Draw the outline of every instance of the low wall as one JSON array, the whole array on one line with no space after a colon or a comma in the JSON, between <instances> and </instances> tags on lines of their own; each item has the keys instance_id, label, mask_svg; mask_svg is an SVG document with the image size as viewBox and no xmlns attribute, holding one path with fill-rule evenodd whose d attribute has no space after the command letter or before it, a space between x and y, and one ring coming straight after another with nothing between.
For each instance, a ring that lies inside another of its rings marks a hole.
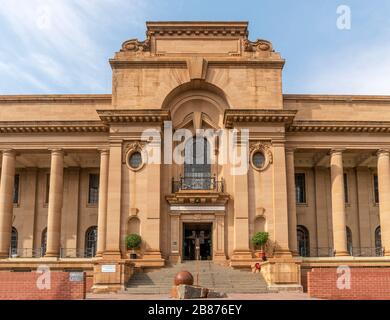
<instances>
[{"instance_id":1,"label":"low wall","mask_svg":"<svg viewBox=\"0 0 390 320\"><path fill-rule=\"evenodd\" d=\"M332 267L323 268L319 267L308 270L302 274L302 278L307 277L307 291L310 297L329 299L343 299L352 300L356 299L383 300L390 300L390 267L344 267L340 268Z\"/></svg>"},{"instance_id":2,"label":"low wall","mask_svg":"<svg viewBox=\"0 0 390 320\"><path fill-rule=\"evenodd\" d=\"M77 273L77 274L69 272L53 271L46 275L38 272L23 272L1 271L0 274L0 300L74 300L85 299L86 293L86 277L85 273Z\"/></svg>"}]
</instances>

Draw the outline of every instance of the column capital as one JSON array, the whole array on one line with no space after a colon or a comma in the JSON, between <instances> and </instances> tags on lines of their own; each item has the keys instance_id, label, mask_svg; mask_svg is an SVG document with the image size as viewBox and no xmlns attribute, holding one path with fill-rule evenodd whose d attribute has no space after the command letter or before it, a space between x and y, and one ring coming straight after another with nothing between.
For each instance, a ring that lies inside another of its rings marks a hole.
<instances>
[{"instance_id":1,"label":"column capital","mask_svg":"<svg viewBox=\"0 0 390 320\"><path fill-rule=\"evenodd\" d=\"M298 148L292 147L286 147L285 150L285 152L290 154L294 154L297 149Z\"/></svg>"},{"instance_id":2,"label":"column capital","mask_svg":"<svg viewBox=\"0 0 390 320\"><path fill-rule=\"evenodd\" d=\"M64 150L61 148L51 148L47 149L52 153L50 154L64 154Z\"/></svg>"},{"instance_id":3,"label":"column capital","mask_svg":"<svg viewBox=\"0 0 390 320\"><path fill-rule=\"evenodd\" d=\"M102 155L109 155L109 149L107 148L100 148L102 149L98 149L99 153Z\"/></svg>"},{"instance_id":4,"label":"column capital","mask_svg":"<svg viewBox=\"0 0 390 320\"><path fill-rule=\"evenodd\" d=\"M343 148L332 148L329 153L331 154L329 155L337 154L341 154L347 149Z\"/></svg>"},{"instance_id":5,"label":"column capital","mask_svg":"<svg viewBox=\"0 0 390 320\"><path fill-rule=\"evenodd\" d=\"M0 149L0 150L3 155L5 154L12 155L16 155L16 151L14 149L10 148L6 149Z\"/></svg>"},{"instance_id":6,"label":"column capital","mask_svg":"<svg viewBox=\"0 0 390 320\"><path fill-rule=\"evenodd\" d=\"M383 156L389 156L390 152L390 150L388 149L381 149L377 150L377 153L376 153L378 157Z\"/></svg>"}]
</instances>

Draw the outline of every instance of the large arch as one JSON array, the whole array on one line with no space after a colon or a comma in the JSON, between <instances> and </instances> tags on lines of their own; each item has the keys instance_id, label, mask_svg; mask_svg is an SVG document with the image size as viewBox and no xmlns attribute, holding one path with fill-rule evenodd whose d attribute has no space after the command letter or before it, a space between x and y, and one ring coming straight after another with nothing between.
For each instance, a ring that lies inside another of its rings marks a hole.
<instances>
[{"instance_id":1,"label":"large arch","mask_svg":"<svg viewBox=\"0 0 390 320\"><path fill-rule=\"evenodd\" d=\"M231 108L225 94L221 89L214 85L201 80L193 80L193 81L182 84L171 91L164 100L161 109L170 110L172 122L174 128L180 128L187 127L190 122L193 126L196 129L202 126L202 121L206 126L214 128L222 128L223 115L225 110Z\"/></svg>"}]
</instances>

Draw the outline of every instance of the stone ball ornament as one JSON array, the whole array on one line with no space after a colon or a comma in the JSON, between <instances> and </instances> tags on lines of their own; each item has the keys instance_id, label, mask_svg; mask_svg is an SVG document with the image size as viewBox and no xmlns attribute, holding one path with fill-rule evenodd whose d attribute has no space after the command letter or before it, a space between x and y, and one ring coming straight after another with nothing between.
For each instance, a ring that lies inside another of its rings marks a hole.
<instances>
[{"instance_id":1,"label":"stone ball ornament","mask_svg":"<svg viewBox=\"0 0 390 320\"><path fill-rule=\"evenodd\" d=\"M185 285L193 285L194 281L194 279L191 273L187 271L181 271L176 274L174 279L174 283L176 286L184 284Z\"/></svg>"}]
</instances>

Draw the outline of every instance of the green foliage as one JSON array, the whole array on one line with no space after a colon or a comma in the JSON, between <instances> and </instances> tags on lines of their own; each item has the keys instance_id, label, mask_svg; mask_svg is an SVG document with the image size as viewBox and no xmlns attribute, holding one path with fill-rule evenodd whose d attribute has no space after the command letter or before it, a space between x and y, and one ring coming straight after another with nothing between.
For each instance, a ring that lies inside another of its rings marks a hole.
<instances>
[{"instance_id":1,"label":"green foliage","mask_svg":"<svg viewBox=\"0 0 390 320\"><path fill-rule=\"evenodd\" d=\"M128 249L134 249L138 248L141 244L142 240L140 236L137 234L130 234L126 236L126 244Z\"/></svg>"},{"instance_id":2,"label":"green foliage","mask_svg":"<svg viewBox=\"0 0 390 320\"><path fill-rule=\"evenodd\" d=\"M267 242L269 238L269 236L268 232L259 232L255 234L252 239L252 243L257 247L261 247L262 248Z\"/></svg>"}]
</instances>

